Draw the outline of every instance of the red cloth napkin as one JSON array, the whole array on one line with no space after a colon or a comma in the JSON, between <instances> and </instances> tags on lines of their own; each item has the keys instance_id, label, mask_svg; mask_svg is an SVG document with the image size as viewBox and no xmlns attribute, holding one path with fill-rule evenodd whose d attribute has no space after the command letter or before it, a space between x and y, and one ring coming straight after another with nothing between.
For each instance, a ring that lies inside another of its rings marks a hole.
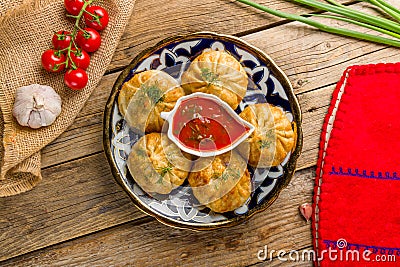
<instances>
[{"instance_id":1,"label":"red cloth napkin","mask_svg":"<svg viewBox=\"0 0 400 267\"><path fill-rule=\"evenodd\" d=\"M315 261L315 266L400 266L400 64L380 64L376 65L354 66L348 68L336 88L323 128L321 139L314 197L313 232L313 243L319 259Z\"/></svg>"}]
</instances>

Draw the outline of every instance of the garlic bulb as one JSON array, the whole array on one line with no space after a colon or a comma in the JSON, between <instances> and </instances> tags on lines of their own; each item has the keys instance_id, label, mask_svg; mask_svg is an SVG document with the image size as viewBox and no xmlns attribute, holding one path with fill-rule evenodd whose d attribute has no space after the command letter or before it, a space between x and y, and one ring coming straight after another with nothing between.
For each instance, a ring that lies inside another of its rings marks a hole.
<instances>
[{"instance_id":1,"label":"garlic bulb","mask_svg":"<svg viewBox=\"0 0 400 267\"><path fill-rule=\"evenodd\" d=\"M31 84L33 85L24 86L17 89L13 111L13 115L20 125L36 129L45 126L51 125L55 120L61 111L61 97L56 93L52 87L38 84Z\"/></svg>"}]
</instances>

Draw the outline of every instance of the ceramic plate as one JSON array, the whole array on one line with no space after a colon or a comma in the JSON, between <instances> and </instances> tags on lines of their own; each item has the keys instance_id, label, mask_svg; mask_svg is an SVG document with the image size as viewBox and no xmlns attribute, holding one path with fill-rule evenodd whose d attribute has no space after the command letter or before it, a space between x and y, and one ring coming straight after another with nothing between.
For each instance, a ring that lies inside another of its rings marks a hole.
<instances>
[{"instance_id":1,"label":"ceramic plate","mask_svg":"<svg viewBox=\"0 0 400 267\"><path fill-rule=\"evenodd\" d=\"M291 85L287 77L265 53L236 37L204 32L183 36L179 36L166 39L139 54L126 69L122 72L114 85L112 92L106 106L104 124L104 148L114 176L117 181L129 195L138 208L157 219L161 222L171 226L199 230L205 230L234 225L265 209L271 205L278 196L281 190L286 187L294 173L296 161L300 153L302 145L301 114L299 106ZM179 81L183 72L188 66L190 62L205 49L224 50L234 56L244 66L249 78L249 84L246 95L236 110L239 114L248 104L263 103L267 102L282 108L292 125L297 137L295 148L280 165L266 169L248 167L252 180L253 193L244 205L234 211L221 214L213 212L203 206L199 206L187 182L166 196L153 198L148 195L137 185L127 169L126 163L131 147L141 136L130 129L119 112L117 104L118 94L122 84L130 79L136 73L146 70L154 69L166 71Z\"/></svg>"}]
</instances>

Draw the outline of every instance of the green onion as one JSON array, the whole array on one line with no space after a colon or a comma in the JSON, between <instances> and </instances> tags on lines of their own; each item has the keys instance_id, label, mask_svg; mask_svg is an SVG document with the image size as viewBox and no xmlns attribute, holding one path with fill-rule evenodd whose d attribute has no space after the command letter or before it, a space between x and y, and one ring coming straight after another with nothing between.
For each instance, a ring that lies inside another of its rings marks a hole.
<instances>
[{"instance_id":1,"label":"green onion","mask_svg":"<svg viewBox=\"0 0 400 267\"><path fill-rule=\"evenodd\" d=\"M293 0L294 2L323 10L338 14L355 20L382 28L398 33L400 33L400 26L399 24L388 19L383 18L371 15L345 7L332 5L313 0Z\"/></svg>"},{"instance_id":2,"label":"green onion","mask_svg":"<svg viewBox=\"0 0 400 267\"><path fill-rule=\"evenodd\" d=\"M397 11L393 10L385 5L379 1L375 0L363 0L374 5L380 8L381 9L390 16L395 19L395 20L400 21L400 13Z\"/></svg>"},{"instance_id":3,"label":"green onion","mask_svg":"<svg viewBox=\"0 0 400 267\"><path fill-rule=\"evenodd\" d=\"M327 2L337 6L346 7L344 5L334 0L324 0Z\"/></svg>"},{"instance_id":4,"label":"green onion","mask_svg":"<svg viewBox=\"0 0 400 267\"><path fill-rule=\"evenodd\" d=\"M287 13L269 8L248 0L237 0L237 1L248 5L273 15L293 21L298 21L314 27L326 32L364 40L396 47L400 47L400 41L383 37L360 32L342 28L332 27L303 16ZM400 25L390 20L369 15L345 7L341 7L323 3L312 0L293 0L293 1L324 10L333 12L345 16L350 21L355 24L366 27L364 24L368 25L368 28L380 31L380 32L385 31L385 33L394 36L393 34L400 33Z\"/></svg>"},{"instance_id":5,"label":"green onion","mask_svg":"<svg viewBox=\"0 0 400 267\"><path fill-rule=\"evenodd\" d=\"M397 38L400 39L400 34L395 33L378 27L364 23L356 21L346 18L332 15L318 14L314 14L312 16L314 17L318 17L334 19L347 22L350 23L363 27L367 28L383 33Z\"/></svg>"},{"instance_id":6,"label":"green onion","mask_svg":"<svg viewBox=\"0 0 400 267\"><path fill-rule=\"evenodd\" d=\"M376 0L376 2L378 2L382 5L397 13L398 14L400 14L400 10L390 4L383 0Z\"/></svg>"}]
</instances>

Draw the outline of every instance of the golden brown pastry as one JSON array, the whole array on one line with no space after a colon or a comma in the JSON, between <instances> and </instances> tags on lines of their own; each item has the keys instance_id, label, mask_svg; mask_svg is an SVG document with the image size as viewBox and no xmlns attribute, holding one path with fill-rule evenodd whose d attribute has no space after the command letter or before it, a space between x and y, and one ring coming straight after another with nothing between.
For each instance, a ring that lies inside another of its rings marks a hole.
<instances>
[{"instance_id":1,"label":"golden brown pastry","mask_svg":"<svg viewBox=\"0 0 400 267\"><path fill-rule=\"evenodd\" d=\"M144 136L135 143L128 158L127 165L132 176L143 190L151 195L152 193L167 194L171 192L175 188L181 185L186 179L191 168L192 162L185 157L177 146L169 140L165 134L155 133L151 133Z\"/></svg>"},{"instance_id":2,"label":"golden brown pastry","mask_svg":"<svg viewBox=\"0 0 400 267\"><path fill-rule=\"evenodd\" d=\"M222 51L214 51L212 50L204 52L194 59L187 71L182 76L182 86L188 93L201 92L210 94L214 94L230 105L235 110L246 93L248 82L248 77L243 67L234 57L227 53Z\"/></svg>"},{"instance_id":3,"label":"golden brown pastry","mask_svg":"<svg viewBox=\"0 0 400 267\"><path fill-rule=\"evenodd\" d=\"M177 99L184 95L184 92L175 79L165 72L154 70L149 70L135 74L129 81L124 83L118 97L118 106L121 113L125 118L130 126L135 128L143 132L160 132L162 128L164 121L160 116L161 111L168 111L172 110L176 103Z\"/></svg>"},{"instance_id":4,"label":"golden brown pastry","mask_svg":"<svg viewBox=\"0 0 400 267\"><path fill-rule=\"evenodd\" d=\"M208 158L200 158L193 167L193 169L202 169L195 172L190 172L188 179L189 183L193 190L194 195L201 204L209 207L212 211L221 213L234 210L243 205L249 197L251 193L251 186L250 177L245 160L236 152L232 151L215 157L211 162Z\"/></svg>"},{"instance_id":5,"label":"golden brown pastry","mask_svg":"<svg viewBox=\"0 0 400 267\"><path fill-rule=\"evenodd\" d=\"M251 166L264 168L278 165L283 161L287 154L293 148L295 140L295 136L290 122L280 108L266 103L256 104L247 106L240 114L240 117L255 126L255 130L238 148L242 156L247 155L249 160L248 162Z\"/></svg>"}]
</instances>

